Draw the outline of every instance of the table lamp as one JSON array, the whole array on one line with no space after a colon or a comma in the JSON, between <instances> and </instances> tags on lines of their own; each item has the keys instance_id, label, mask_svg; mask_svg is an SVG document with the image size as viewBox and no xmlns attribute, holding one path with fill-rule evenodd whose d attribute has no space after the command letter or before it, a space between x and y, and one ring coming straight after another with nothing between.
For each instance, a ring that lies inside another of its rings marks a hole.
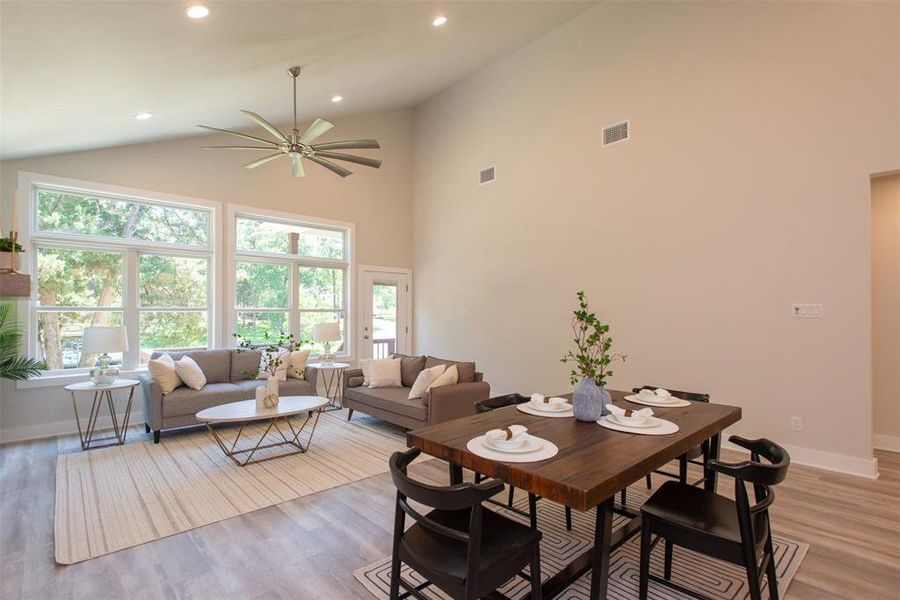
<instances>
[{"instance_id":1,"label":"table lamp","mask_svg":"<svg viewBox=\"0 0 900 600\"><path fill-rule=\"evenodd\" d=\"M90 380L97 385L110 385L118 379L119 369L110 365L111 358L108 353L119 353L127 351L128 347L125 327L87 327L84 331L82 345L82 354L89 354L101 353L97 361L97 366L90 371Z\"/></svg>"},{"instance_id":2,"label":"table lamp","mask_svg":"<svg viewBox=\"0 0 900 600\"><path fill-rule=\"evenodd\" d=\"M313 337L315 342L322 343L326 352L322 357L323 364L332 364L334 356L331 352L331 343L340 341L342 338L339 322L331 323L319 323L315 324Z\"/></svg>"}]
</instances>

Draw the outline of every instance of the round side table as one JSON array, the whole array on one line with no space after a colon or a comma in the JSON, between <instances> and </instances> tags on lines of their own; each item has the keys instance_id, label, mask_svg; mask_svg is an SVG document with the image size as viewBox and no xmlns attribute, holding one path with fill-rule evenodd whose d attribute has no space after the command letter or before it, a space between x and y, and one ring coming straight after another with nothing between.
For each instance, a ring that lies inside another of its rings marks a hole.
<instances>
[{"instance_id":1,"label":"round side table","mask_svg":"<svg viewBox=\"0 0 900 600\"><path fill-rule=\"evenodd\" d=\"M338 410L342 409L343 373L350 365L346 363L335 362L327 363L318 362L307 365L316 369L322 371L326 374L323 378L325 385L325 396L329 398L329 405L322 410Z\"/></svg>"},{"instance_id":2,"label":"round side table","mask_svg":"<svg viewBox=\"0 0 900 600\"><path fill-rule=\"evenodd\" d=\"M139 385L140 381L129 379L120 379L109 385L98 385L88 381L69 385L64 388L71 394L82 449L86 450L92 447L98 447L92 443L102 441L115 440L115 443L102 444L101 446L118 445L124 444L132 407L135 388ZM115 437L94 438L98 420L104 400L107 404L115 433ZM82 427L75 395L80 392L85 393L93 392L93 398L90 411L85 428ZM128 398L122 420L118 419L113 398L113 391L128 390Z\"/></svg>"}]
</instances>

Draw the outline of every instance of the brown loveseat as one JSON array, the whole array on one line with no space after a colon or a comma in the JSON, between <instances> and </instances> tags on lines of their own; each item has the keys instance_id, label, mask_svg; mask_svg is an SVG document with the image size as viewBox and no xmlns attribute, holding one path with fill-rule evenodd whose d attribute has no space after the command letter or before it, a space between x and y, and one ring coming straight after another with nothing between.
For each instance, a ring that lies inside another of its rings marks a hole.
<instances>
[{"instance_id":1,"label":"brown loveseat","mask_svg":"<svg viewBox=\"0 0 900 600\"><path fill-rule=\"evenodd\" d=\"M343 406L349 409L348 421L355 410L374 416L403 427L412 429L475 414L474 402L490 397L490 385L483 381L483 374L476 371L474 362L461 362L442 359L431 356L413 356L393 355L401 360L401 376L403 387L383 388L370 388L363 385L363 373L361 369L344 371ZM459 380L458 384L439 387L425 393L422 398L408 399L411 387L422 370L439 364L457 365Z\"/></svg>"},{"instance_id":2,"label":"brown loveseat","mask_svg":"<svg viewBox=\"0 0 900 600\"><path fill-rule=\"evenodd\" d=\"M147 372L140 375L144 401L144 418L148 432L153 430L155 443L159 442L161 430L199 424L195 417L197 412L210 407L236 401L255 398L255 388L265 384L264 380L256 379L261 357L260 350L242 351L224 349L220 350L203 350L184 352L167 352L176 362L183 356L189 356L198 364L208 382L201 390L195 390L183 385L164 395ZM279 384L279 395L316 396L317 370L307 366L303 379L289 378ZM150 358L157 358L164 352L154 352Z\"/></svg>"}]
</instances>

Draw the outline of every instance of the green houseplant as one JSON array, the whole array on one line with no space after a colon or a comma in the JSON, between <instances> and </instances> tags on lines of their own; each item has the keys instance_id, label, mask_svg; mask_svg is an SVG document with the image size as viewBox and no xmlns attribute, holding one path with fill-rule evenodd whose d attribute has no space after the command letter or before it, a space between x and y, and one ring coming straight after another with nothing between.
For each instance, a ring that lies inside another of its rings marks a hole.
<instances>
[{"instance_id":1,"label":"green houseplant","mask_svg":"<svg viewBox=\"0 0 900 600\"><path fill-rule=\"evenodd\" d=\"M573 409L576 418L583 421L596 421L603 415L608 414L607 404L611 401L610 394L605 388L606 379L614 374L610 367L613 362L626 359L626 355L610 353L613 341L609 334L610 325L604 323L590 310L584 291L578 291L577 296L579 307L573 312L572 325L576 350L569 350L560 361L564 363L575 363L569 377L574 386L573 395Z\"/></svg>"},{"instance_id":2,"label":"green houseplant","mask_svg":"<svg viewBox=\"0 0 900 600\"><path fill-rule=\"evenodd\" d=\"M19 355L22 333L11 316L12 310L12 303L1 303L0 308L0 379L23 380L39 375L41 370L44 366L42 362L31 358Z\"/></svg>"}]
</instances>

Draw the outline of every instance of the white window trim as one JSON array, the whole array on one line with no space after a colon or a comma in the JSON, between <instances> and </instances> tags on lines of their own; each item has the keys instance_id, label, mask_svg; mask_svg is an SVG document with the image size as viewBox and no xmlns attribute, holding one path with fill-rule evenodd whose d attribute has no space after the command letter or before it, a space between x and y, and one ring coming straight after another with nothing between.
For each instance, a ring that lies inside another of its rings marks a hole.
<instances>
[{"instance_id":1,"label":"white window trim","mask_svg":"<svg viewBox=\"0 0 900 600\"><path fill-rule=\"evenodd\" d=\"M344 286L344 303L345 335L344 352L336 356L346 362L353 362L355 358L354 336L356 315L354 299L355 288L356 240L355 223L241 205L227 204L226 209L226 226L224 232L224 301L225 326L223 342L225 347L233 348L237 345L232 335L236 328L236 268L236 263L243 260L286 263L295 267L299 262L305 266L340 267L345 269ZM287 224L345 230L345 260L297 256L274 253L240 250L236 249L236 221L238 217L254 218L281 222ZM291 320L295 309L299 314L299 287L296 281L296 268L290 268L289 275L290 308L283 311L278 309L267 309L268 312L288 312Z\"/></svg>"},{"instance_id":2,"label":"white window trim","mask_svg":"<svg viewBox=\"0 0 900 600\"><path fill-rule=\"evenodd\" d=\"M121 247L125 260L135 260L142 253L205 257L209 259L210 271L208 295L209 348L220 347L224 341L220 315L220 303L222 286L220 233L222 226L222 203L210 200L23 171L19 171L17 179L18 199L18 243L26 249L26 256L19 270L32 276L32 292L30 298L18 300L17 311L19 322L26 336L28 356L37 356L35 323L37 282L36 273L36 257L32 247L34 243L43 243L47 245L109 250L113 247ZM121 240L114 238L36 231L37 206L35 200L35 188L59 188L59 189L116 198L129 199L155 205L196 208L210 212L209 245L204 248L193 246L138 240ZM17 383L17 389L63 385L85 379L90 369L77 368L43 372L41 376ZM132 331L137 331L138 323L129 321L125 308L131 298L123 297L124 324ZM146 368L122 370L123 376L138 374ZM135 264L124 272L136 276ZM127 296L129 287L127 280L122 294ZM139 302L135 298L136 314L140 314Z\"/></svg>"}]
</instances>

